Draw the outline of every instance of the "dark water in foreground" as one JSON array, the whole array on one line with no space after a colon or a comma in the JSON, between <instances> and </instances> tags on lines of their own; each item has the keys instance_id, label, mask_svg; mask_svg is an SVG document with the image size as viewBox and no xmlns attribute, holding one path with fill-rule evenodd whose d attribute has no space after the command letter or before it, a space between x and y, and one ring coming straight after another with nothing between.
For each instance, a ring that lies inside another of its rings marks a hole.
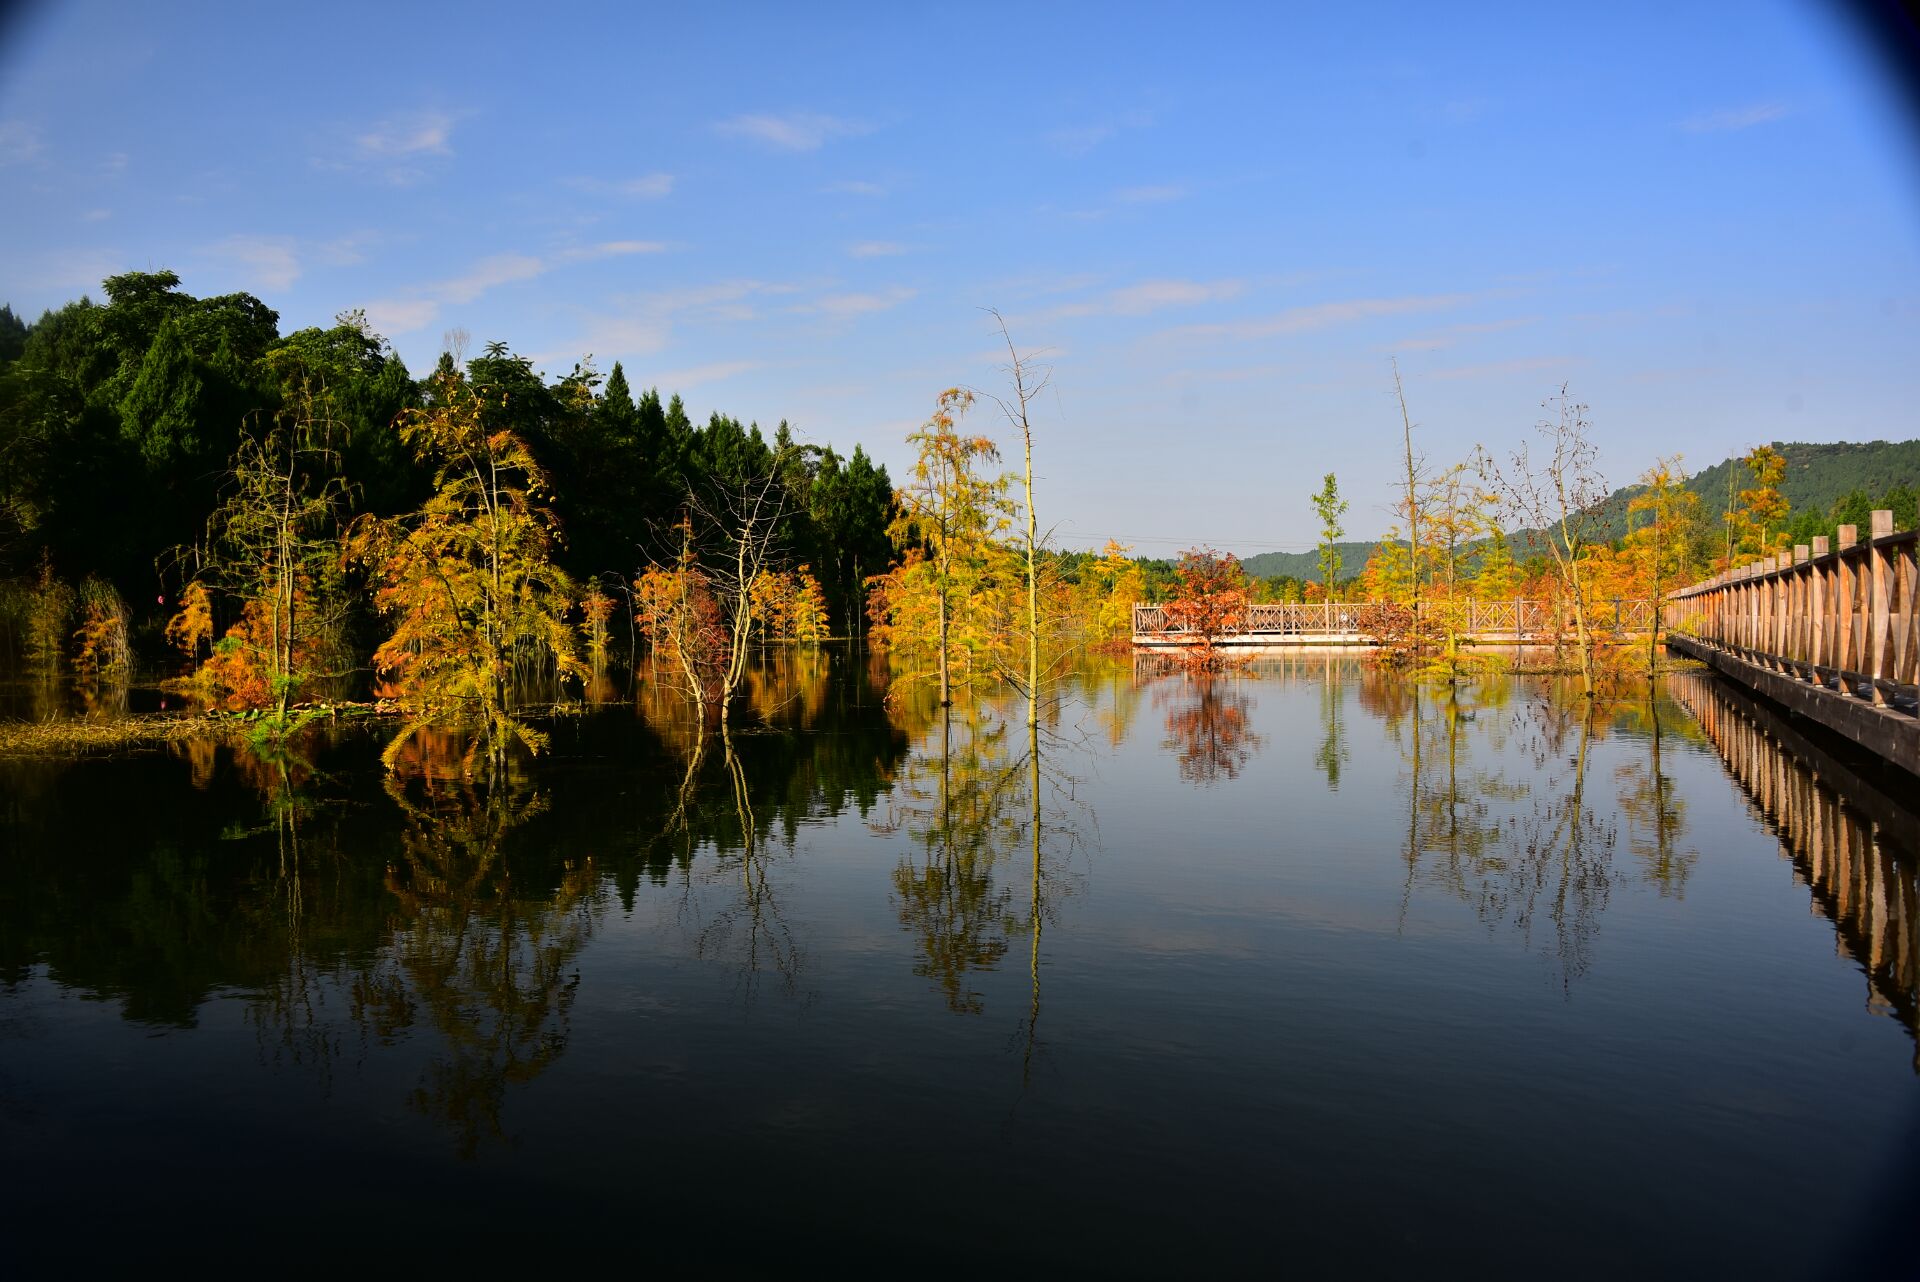
<instances>
[{"instance_id":1,"label":"dark water in foreground","mask_svg":"<svg viewBox=\"0 0 1920 1282\"><path fill-rule=\"evenodd\" d=\"M0 760L0 1211L9 1256L270 1248L252 1260L537 1255L558 1271L604 1256L686 1272L1307 1273L1511 1276L1910 1276L1920 1143L1914 819L1900 795L1700 676L1582 713L1548 682L1494 679L1448 696L1339 660L1278 661L1211 683L1097 667L1078 676L1042 737L1037 781L1020 704L989 699L942 722L923 697L883 704L884 679L862 661L786 655L755 690L764 727L699 741L663 707L617 708L561 724L552 755L491 793L466 786L426 744L405 784L384 781L371 738L343 735L286 764L204 744L76 763Z\"/></svg>"}]
</instances>

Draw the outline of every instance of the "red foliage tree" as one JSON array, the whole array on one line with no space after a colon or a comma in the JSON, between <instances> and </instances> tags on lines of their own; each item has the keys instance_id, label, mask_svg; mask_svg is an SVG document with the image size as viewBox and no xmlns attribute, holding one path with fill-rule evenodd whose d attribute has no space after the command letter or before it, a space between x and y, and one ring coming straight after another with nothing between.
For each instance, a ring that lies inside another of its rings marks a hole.
<instances>
[{"instance_id":1,"label":"red foliage tree","mask_svg":"<svg viewBox=\"0 0 1920 1282\"><path fill-rule=\"evenodd\" d=\"M1204 547L1183 552L1175 571L1178 582L1175 598L1164 607L1170 625L1191 637L1191 646L1183 652L1183 661L1194 667L1211 668L1218 665L1216 646L1220 638L1245 626L1249 603L1247 578L1236 556Z\"/></svg>"}]
</instances>

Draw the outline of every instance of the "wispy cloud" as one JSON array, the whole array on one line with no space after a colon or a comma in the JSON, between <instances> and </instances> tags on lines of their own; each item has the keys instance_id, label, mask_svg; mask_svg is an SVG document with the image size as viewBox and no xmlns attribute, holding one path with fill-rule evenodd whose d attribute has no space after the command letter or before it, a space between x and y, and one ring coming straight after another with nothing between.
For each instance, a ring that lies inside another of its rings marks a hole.
<instances>
[{"instance_id":1,"label":"wispy cloud","mask_svg":"<svg viewBox=\"0 0 1920 1282\"><path fill-rule=\"evenodd\" d=\"M4 272L9 282L17 288L30 289L93 291L107 277L129 269L132 265L119 250L92 248L46 251L33 253L24 269Z\"/></svg>"},{"instance_id":2,"label":"wispy cloud","mask_svg":"<svg viewBox=\"0 0 1920 1282\"><path fill-rule=\"evenodd\" d=\"M1107 119L1057 127L1043 133L1040 138L1049 148L1069 156L1082 156L1120 135L1123 130L1145 128L1153 123L1152 113L1136 110Z\"/></svg>"},{"instance_id":3,"label":"wispy cloud","mask_svg":"<svg viewBox=\"0 0 1920 1282\"><path fill-rule=\"evenodd\" d=\"M594 177L578 177L565 180L565 186L591 194L608 195L640 200L661 199L671 194L676 182L675 175L663 172L656 172L620 180L611 180Z\"/></svg>"},{"instance_id":4,"label":"wispy cloud","mask_svg":"<svg viewBox=\"0 0 1920 1282\"><path fill-rule=\"evenodd\" d=\"M1435 379L1448 380L1459 380L1505 376L1547 369L1563 369L1579 362L1579 358L1568 356L1540 356L1456 367L1432 371L1428 376Z\"/></svg>"},{"instance_id":5,"label":"wispy cloud","mask_svg":"<svg viewBox=\"0 0 1920 1282\"><path fill-rule=\"evenodd\" d=\"M1454 309L1480 300L1470 293L1345 300L1300 306L1266 317L1223 323L1184 326L1161 335L1166 338L1253 340L1299 334L1382 317Z\"/></svg>"},{"instance_id":6,"label":"wispy cloud","mask_svg":"<svg viewBox=\"0 0 1920 1282\"><path fill-rule=\"evenodd\" d=\"M1786 104L1778 102L1764 102L1741 107L1699 114L1680 121L1679 126L1683 131L1696 134L1738 131L1777 121L1789 115L1791 111Z\"/></svg>"},{"instance_id":7,"label":"wispy cloud","mask_svg":"<svg viewBox=\"0 0 1920 1282\"><path fill-rule=\"evenodd\" d=\"M805 152L817 150L831 139L861 135L871 131L870 127L860 122L824 114L796 113L781 115L747 113L714 123L714 129L723 135L746 138L783 150Z\"/></svg>"},{"instance_id":8,"label":"wispy cloud","mask_svg":"<svg viewBox=\"0 0 1920 1282\"><path fill-rule=\"evenodd\" d=\"M43 148L42 138L38 127L28 122L16 119L0 121L0 166L8 166L27 162L37 157Z\"/></svg>"},{"instance_id":9,"label":"wispy cloud","mask_svg":"<svg viewBox=\"0 0 1920 1282\"><path fill-rule=\"evenodd\" d=\"M418 287L407 296L377 300L366 305L370 321L385 334L392 335L425 328L433 323L442 304L468 304L498 286L534 279L557 266L641 253L662 252L666 247L657 241L614 241L564 249L543 258L514 252L488 256L458 275Z\"/></svg>"},{"instance_id":10,"label":"wispy cloud","mask_svg":"<svg viewBox=\"0 0 1920 1282\"><path fill-rule=\"evenodd\" d=\"M908 252L908 247L897 242L870 240L855 243L848 248L849 257L861 259L879 257L898 256Z\"/></svg>"},{"instance_id":11,"label":"wispy cloud","mask_svg":"<svg viewBox=\"0 0 1920 1282\"><path fill-rule=\"evenodd\" d=\"M895 287L884 291L829 294L789 309L797 313L822 315L834 319L849 319L863 315L889 310L915 297L917 291L903 287Z\"/></svg>"},{"instance_id":12,"label":"wispy cloud","mask_svg":"<svg viewBox=\"0 0 1920 1282\"><path fill-rule=\"evenodd\" d=\"M521 254L507 253L489 256L477 262L465 272L428 287L427 293L442 302L458 304L470 303L487 291L502 285L535 278L547 271L547 264L540 258Z\"/></svg>"},{"instance_id":13,"label":"wispy cloud","mask_svg":"<svg viewBox=\"0 0 1920 1282\"><path fill-rule=\"evenodd\" d=\"M361 128L325 146L311 161L315 168L326 171L373 174L396 186L408 186L427 178L431 166L453 157L452 134L459 117L453 112L430 110L396 114Z\"/></svg>"},{"instance_id":14,"label":"wispy cloud","mask_svg":"<svg viewBox=\"0 0 1920 1282\"><path fill-rule=\"evenodd\" d=\"M355 142L358 151L367 158L390 159L429 155L452 155L451 136L455 118L446 112L428 111L400 115L380 121L357 136Z\"/></svg>"},{"instance_id":15,"label":"wispy cloud","mask_svg":"<svg viewBox=\"0 0 1920 1282\"><path fill-rule=\"evenodd\" d=\"M440 303L429 299L382 299L369 302L365 309L369 325L380 334L389 337L429 328L438 316Z\"/></svg>"},{"instance_id":16,"label":"wispy cloud","mask_svg":"<svg viewBox=\"0 0 1920 1282\"><path fill-rule=\"evenodd\" d=\"M93 222L105 221L111 217L111 211L104 208L95 208L84 211L81 215L82 221Z\"/></svg>"},{"instance_id":17,"label":"wispy cloud","mask_svg":"<svg viewBox=\"0 0 1920 1282\"><path fill-rule=\"evenodd\" d=\"M649 381L654 385L679 391L723 381L761 367L762 362L750 360L737 360L703 364L682 369L666 371L649 376Z\"/></svg>"},{"instance_id":18,"label":"wispy cloud","mask_svg":"<svg viewBox=\"0 0 1920 1282\"><path fill-rule=\"evenodd\" d=\"M1139 317L1167 308L1194 306L1231 300L1245 292L1247 284L1244 280L1229 279L1206 282L1175 279L1157 279L1109 290L1094 298L1060 304L1034 316L1020 319L1038 323L1052 320L1100 316Z\"/></svg>"},{"instance_id":19,"label":"wispy cloud","mask_svg":"<svg viewBox=\"0 0 1920 1282\"><path fill-rule=\"evenodd\" d=\"M1164 184L1127 187L1115 192L1114 199L1118 204L1143 204L1166 203L1183 199L1190 193L1186 187L1178 184Z\"/></svg>"},{"instance_id":20,"label":"wispy cloud","mask_svg":"<svg viewBox=\"0 0 1920 1282\"><path fill-rule=\"evenodd\" d=\"M1537 323L1541 318L1537 316L1526 316L1486 322L1455 325L1401 340L1392 344L1392 350L1401 352L1434 351L1445 349L1467 340L1484 335L1512 330Z\"/></svg>"},{"instance_id":21,"label":"wispy cloud","mask_svg":"<svg viewBox=\"0 0 1920 1282\"><path fill-rule=\"evenodd\" d=\"M820 190L824 194L841 194L868 197L885 197L888 193L887 188L878 183L860 180L847 180L828 184Z\"/></svg>"},{"instance_id":22,"label":"wispy cloud","mask_svg":"<svg viewBox=\"0 0 1920 1282\"><path fill-rule=\"evenodd\" d=\"M239 271L250 286L264 290L286 290L302 275L302 265L293 237L236 234L228 237L205 250L206 255Z\"/></svg>"},{"instance_id":23,"label":"wispy cloud","mask_svg":"<svg viewBox=\"0 0 1920 1282\"><path fill-rule=\"evenodd\" d=\"M749 279L733 279L663 291L654 291L615 300L617 311L586 316L578 350L629 357L661 351L667 344L677 323L744 323L758 318L761 300L796 293L796 286Z\"/></svg>"}]
</instances>

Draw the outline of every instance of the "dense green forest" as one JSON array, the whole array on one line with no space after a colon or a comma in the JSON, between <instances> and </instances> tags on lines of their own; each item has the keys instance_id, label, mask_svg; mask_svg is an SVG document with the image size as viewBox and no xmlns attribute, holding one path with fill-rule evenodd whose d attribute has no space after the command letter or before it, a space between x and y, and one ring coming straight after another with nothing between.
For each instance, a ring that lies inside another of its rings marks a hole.
<instances>
[{"instance_id":1,"label":"dense green forest","mask_svg":"<svg viewBox=\"0 0 1920 1282\"><path fill-rule=\"evenodd\" d=\"M351 513L391 516L417 508L433 490L432 468L401 442L395 419L430 400L435 378L418 379L359 313L342 313L331 327L280 333L278 313L248 293L199 298L184 293L174 272L115 275L104 282L105 302L82 298L29 323L0 306L0 583L15 614L45 581L110 583L128 603L142 647L150 650L206 539L209 519L234 487L231 461L246 434L282 415L309 423ZM607 583L617 595L649 559L672 560L672 525L688 495L707 485L776 472L786 491L781 542L792 563L811 566L837 631L863 625L863 578L887 568L894 484L858 445L844 456L831 447L798 443L785 421L767 438L758 426L717 413L696 425L678 396L635 390L618 362L604 377L585 363L550 383L525 359L496 341L457 370L453 354L443 354L439 371L486 393L490 428L512 430L537 458L562 536L554 557L577 584ZM0 641L17 649L11 626Z\"/></svg>"}]
</instances>

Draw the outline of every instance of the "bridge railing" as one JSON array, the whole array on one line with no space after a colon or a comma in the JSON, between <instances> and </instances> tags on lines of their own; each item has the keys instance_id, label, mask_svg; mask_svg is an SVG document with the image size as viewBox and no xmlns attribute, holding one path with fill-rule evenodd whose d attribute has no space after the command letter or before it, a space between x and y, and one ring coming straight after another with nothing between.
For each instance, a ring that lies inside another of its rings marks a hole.
<instances>
[{"instance_id":1,"label":"bridge railing","mask_svg":"<svg viewBox=\"0 0 1920 1282\"><path fill-rule=\"evenodd\" d=\"M1240 625L1230 630L1228 636L1361 637L1361 616L1369 602L1319 602L1315 603L1264 603L1250 605ZM1574 629L1571 609L1558 608L1554 602L1529 599L1464 601L1463 628L1468 636L1525 639L1550 638L1556 631L1570 635ZM1598 625L1613 634L1643 632L1652 625L1653 603L1645 598L1619 598L1598 602L1604 621ZM1133 606L1133 631L1136 636L1180 636L1183 631L1161 604L1140 603Z\"/></svg>"},{"instance_id":2,"label":"bridge railing","mask_svg":"<svg viewBox=\"0 0 1920 1282\"><path fill-rule=\"evenodd\" d=\"M1893 532L1891 511L1872 512L1869 540L1860 542L1856 526L1840 526L1834 548L1824 536L1671 595L1666 609L1668 629L1773 671L1882 706L1913 693L1920 682L1920 611L1916 607L1916 548L1920 546L1920 531Z\"/></svg>"}]
</instances>

